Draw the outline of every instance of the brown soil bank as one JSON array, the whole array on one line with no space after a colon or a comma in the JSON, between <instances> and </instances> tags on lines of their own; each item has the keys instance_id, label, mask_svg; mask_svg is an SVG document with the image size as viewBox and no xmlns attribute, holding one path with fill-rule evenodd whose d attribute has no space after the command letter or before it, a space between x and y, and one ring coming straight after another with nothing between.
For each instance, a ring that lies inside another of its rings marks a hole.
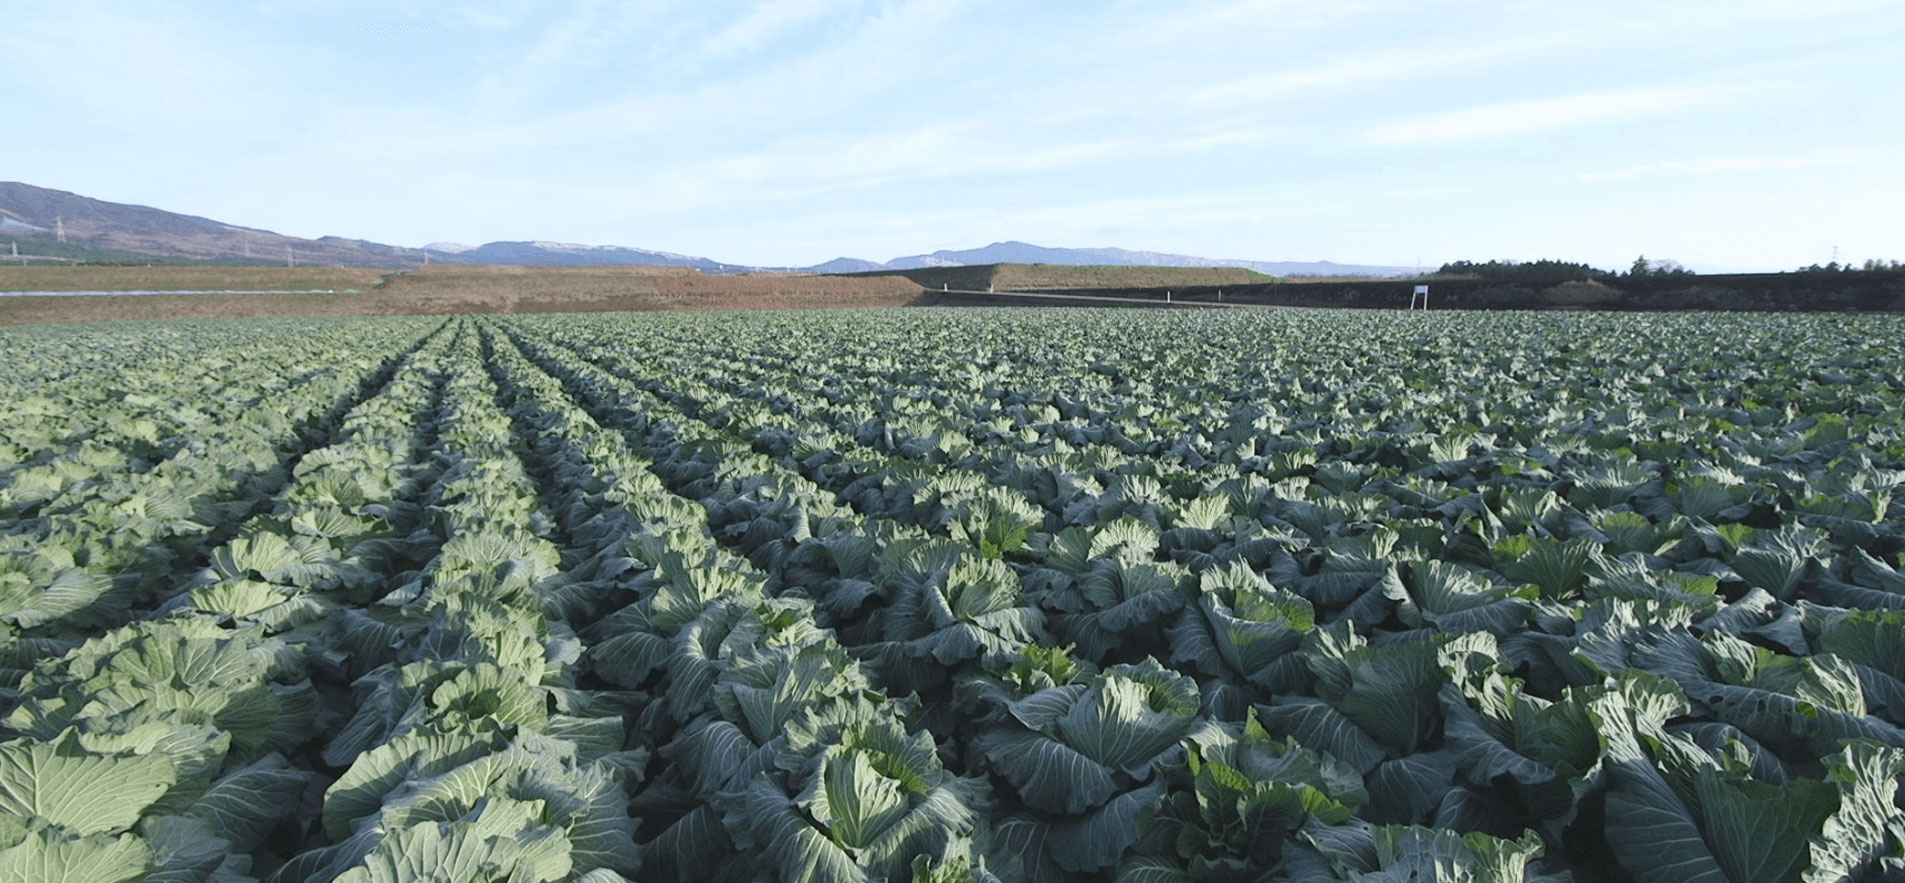
<instances>
[{"instance_id":1,"label":"brown soil bank","mask_svg":"<svg viewBox=\"0 0 1905 883\"><path fill-rule=\"evenodd\" d=\"M904 306L917 299L921 288L903 277L863 278L802 275L706 276L688 268L594 267L531 268L445 265L408 271L357 294L307 295L154 295L43 297L0 297L0 325L60 322L185 318L244 318L282 316L429 315L457 314L873 307Z\"/></svg>"},{"instance_id":2,"label":"brown soil bank","mask_svg":"<svg viewBox=\"0 0 1905 883\"><path fill-rule=\"evenodd\" d=\"M395 276L379 293L421 313L499 312L504 313L807 308L901 306L913 300L920 288L908 280L789 274L705 275L690 268L634 267L546 267L432 266Z\"/></svg>"},{"instance_id":3,"label":"brown soil bank","mask_svg":"<svg viewBox=\"0 0 1905 883\"><path fill-rule=\"evenodd\" d=\"M324 267L142 266L24 266L0 264L0 291L114 291L147 290L171 291L260 290L365 290L374 286L391 271L360 268Z\"/></svg>"},{"instance_id":4,"label":"brown soil bank","mask_svg":"<svg viewBox=\"0 0 1905 883\"><path fill-rule=\"evenodd\" d=\"M1507 284L1477 280L1429 280L1432 309L1525 310L1693 311L1905 312L1905 273L1795 273L1617 278L1601 282L1573 282L1550 286ZM1177 288L1171 291L1173 301L1214 301L1285 306L1402 309L1408 306L1415 281L1376 281ZM1113 290L1068 290L1064 293L1124 296L1162 302L1166 289L1150 287Z\"/></svg>"},{"instance_id":5,"label":"brown soil bank","mask_svg":"<svg viewBox=\"0 0 1905 883\"><path fill-rule=\"evenodd\" d=\"M1034 264L996 264L851 274L849 278L900 276L910 279L929 290L949 289L975 291L1028 291L1094 289L1135 289L1207 286L1238 286L1268 284L1280 281L1275 277L1242 268L1204 268Z\"/></svg>"}]
</instances>

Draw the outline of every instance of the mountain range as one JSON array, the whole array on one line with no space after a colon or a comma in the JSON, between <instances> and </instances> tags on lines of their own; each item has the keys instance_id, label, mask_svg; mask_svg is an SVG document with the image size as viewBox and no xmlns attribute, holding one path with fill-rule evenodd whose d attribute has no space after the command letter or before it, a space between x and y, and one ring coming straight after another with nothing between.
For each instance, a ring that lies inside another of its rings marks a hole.
<instances>
[{"instance_id":1,"label":"mountain range","mask_svg":"<svg viewBox=\"0 0 1905 883\"><path fill-rule=\"evenodd\" d=\"M23 254L79 260L130 262L139 260L314 264L398 268L428 263L452 263L537 266L624 265L691 267L711 274L763 270L829 273L855 273L1008 263L1139 266L1240 267L1274 275L1394 276L1417 272L1413 268L1313 262L1229 260L1113 248L1052 248L1016 241L998 242L979 248L903 256L882 263L846 256L808 267L759 267L719 262L709 258L612 245L587 245L542 241L496 241L474 246L439 241L415 248L333 236L307 239L144 206L115 203L17 182L0 182L0 242L18 246Z\"/></svg>"},{"instance_id":2,"label":"mountain range","mask_svg":"<svg viewBox=\"0 0 1905 883\"><path fill-rule=\"evenodd\" d=\"M820 272L859 272L1010 263L1076 265L1186 267L1238 267L1272 275L1377 276L1409 275L1418 272L1417 268L1339 264L1328 261L1265 261L1234 259L1216 259L1176 254L1115 248L1051 248L1018 241L1007 241L967 250L941 250L932 253L899 257L882 264L855 258L837 258L810 269Z\"/></svg>"}]
</instances>

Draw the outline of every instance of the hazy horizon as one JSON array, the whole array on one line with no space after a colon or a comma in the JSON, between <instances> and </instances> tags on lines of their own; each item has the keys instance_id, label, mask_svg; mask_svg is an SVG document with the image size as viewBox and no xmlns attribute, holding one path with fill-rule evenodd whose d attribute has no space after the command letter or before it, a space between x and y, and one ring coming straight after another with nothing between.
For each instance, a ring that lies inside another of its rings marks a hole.
<instances>
[{"instance_id":1,"label":"hazy horizon","mask_svg":"<svg viewBox=\"0 0 1905 883\"><path fill-rule=\"evenodd\" d=\"M1904 78L1905 6L1880 2L1599 4L1592 8L1375 2L1343 7L1267 2L1044 4L1034 8L977 0L810 0L722 4L581 2L547 13L534 4L257 2L242 9L200 2L24 2L0 32L0 75L13 85L1 178L305 236L337 235L397 244L539 240L621 245L762 266L806 266L843 255L874 260L1014 239L1054 247L1114 247L1232 259L1433 266L1449 260L1560 258L1619 268L1641 253L1708 270L1782 270L1817 262L1904 258L1891 208L1905 196L1905 116L1888 92Z\"/></svg>"}]
</instances>

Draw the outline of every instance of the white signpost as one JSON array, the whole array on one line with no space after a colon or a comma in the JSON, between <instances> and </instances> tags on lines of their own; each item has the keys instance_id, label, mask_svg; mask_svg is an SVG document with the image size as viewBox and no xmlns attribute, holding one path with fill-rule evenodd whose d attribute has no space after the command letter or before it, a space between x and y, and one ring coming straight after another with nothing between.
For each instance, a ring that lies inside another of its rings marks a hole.
<instances>
[{"instance_id":1,"label":"white signpost","mask_svg":"<svg viewBox=\"0 0 1905 883\"><path fill-rule=\"evenodd\" d=\"M1409 309L1413 310L1416 309L1417 300L1420 299L1421 307L1425 312L1428 308L1429 285L1415 285L1413 290Z\"/></svg>"}]
</instances>

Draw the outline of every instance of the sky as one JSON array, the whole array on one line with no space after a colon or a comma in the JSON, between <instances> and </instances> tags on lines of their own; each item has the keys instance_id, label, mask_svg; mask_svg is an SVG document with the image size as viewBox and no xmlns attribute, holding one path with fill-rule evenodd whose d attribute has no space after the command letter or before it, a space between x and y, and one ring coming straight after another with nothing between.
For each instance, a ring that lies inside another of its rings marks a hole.
<instances>
[{"instance_id":1,"label":"sky","mask_svg":"<svg viewBox=\"0 0 1905 883\"><path fill-rule=\"evenodd\" d=\"M3 0L0 24L0 178L303 236L338 235L400 245L530 239L632 246L764 266L808 265L841 255L878 259L1013 239L1051 246L1128 248L1226 258L1433 266L1452 260L1557 258L1621 269L1643 254L1705 270L1781 270L1830 260L1905 259L1905 2L1879 2L1491 2L852 0L577 2L210 2Z\"/></svg>"}]
</instances>

